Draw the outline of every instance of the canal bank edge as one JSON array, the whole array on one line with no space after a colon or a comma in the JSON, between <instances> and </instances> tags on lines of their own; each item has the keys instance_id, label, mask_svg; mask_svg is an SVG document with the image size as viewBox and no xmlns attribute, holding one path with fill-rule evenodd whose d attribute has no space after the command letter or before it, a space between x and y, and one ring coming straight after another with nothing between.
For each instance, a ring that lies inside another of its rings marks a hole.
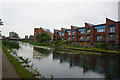
<instances>
[{"instance_id":1,"label":"canal bank edge","mask_svg":"<svg viewBox=\"0 0 120 80\"><path fill-rule=\"evenodd\" d=\"M20 64L18 60L17 60L8 52L6 48L2 45L2 48L4 52L7 56L10 61L18 73L21 77L22 78L25 80L29 80L27 79L29 78L33 80L36 80L32 73L31 73L27 70Z\"/></svg>"}]
</instances>

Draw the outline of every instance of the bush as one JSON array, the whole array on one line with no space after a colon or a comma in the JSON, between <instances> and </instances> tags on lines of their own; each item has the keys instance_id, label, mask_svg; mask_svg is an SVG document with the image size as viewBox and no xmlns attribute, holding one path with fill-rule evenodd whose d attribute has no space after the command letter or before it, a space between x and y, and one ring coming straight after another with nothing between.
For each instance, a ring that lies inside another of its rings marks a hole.
<instances>
[{"instance_id":1,"label":"bush","mask_svg":"<svg viewBox=\"0 0 120 80\"><path fill-rule=\"evenodd\" d=\"M18 48L16 49L20 48L19 43L18 43L15 41L13 41L3 40L2 43L4 45L7 47L12 48Z\"/></svg>"},{"instance_id":2,"label":"bush","mask_svg":"<svg viewBox=\"0 0 120 80\"><path fill-rule=\"evenodd\" d=\"M57 46L61 46L67 42L64 40L60 41L55 45Z\"/></svg>"},{"instance_id":3,"label":"bush","mask_svg":"<svg viewBox=\"0 0 120 80\"><path fill-rule=\"evenodd\" d=\"M66 41L66 43L72 43L72 41Z\"/></svg>"},{"instance_id":4,"label":"bush","mask_svg":"<svg viewBox=\"0 0 120 80\"><path fill-rule=\"evenodd\" d=\"M43 34L38 34L36 37L36 38L38 41L39 42L48 42L52 39L51 38L50 34L46 33L41 33Z\"/></svg>"}]
</instances>

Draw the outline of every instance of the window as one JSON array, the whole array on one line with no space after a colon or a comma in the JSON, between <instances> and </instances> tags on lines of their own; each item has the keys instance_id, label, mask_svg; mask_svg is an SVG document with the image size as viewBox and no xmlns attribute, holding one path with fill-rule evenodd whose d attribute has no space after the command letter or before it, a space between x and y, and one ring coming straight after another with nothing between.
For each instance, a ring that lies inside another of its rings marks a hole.
<instances>
[{"instance_id":1,"label":"window","mask_svg":"<svg viewBox=\"0 0 120 80\"><path fill-rule=\"evenodd\" d=\"M64 39L63 35L62 37L62 41Z\"/></svg>"},{"instance_id":2,"label":"window","mask_svg":"<svg viewBox=\"0 0 120 80\"><path fill-rule=\"evenodd\" d=\"M80 39L80 41L84 41L84 36L81 36Z\"/></svg>"},{"instance_id":3,"label":"window","mask_svg":"<svg viewBox=\"0 0 120 80\"><path fill-rule=\"evenodd\" d=\"M81 33L85 33L85 28L79 28L81 29L76 29Z\"/></svg>"},{"instance_id":4,"label":"window","mask_svg":"<svg viewBox=\"0 0 120 80\"><path fill-rule=\"evenodd\" d=\"M84 33L86 31L80 31L80 33Z\"/></svg>"},{"instance_id":5,"label":"window","mask_svg":"<svg viewBox=\"0 0 120 80\"><path fill-rule=\"evenodd\" d=\"M74 41L74 37L72 37L72 41Z\"/></svg>"},{"instance_id":6,"label":"window","mask_svg":"<svg viewBox=\"0 0 120 80\"><path fill-rule=\"evenodd\" d=\"M69 35L72 33L68 32L68 36Z\"/></svg>"},{"instance_id":7,"label":"window","mask_svg":"<svg viewBox=\"0 0 120 80\"><path fill-rule=\"evenodd\" d=\"M62 32L62 36L64 36L64 32Z\"/></svg>"},{"instance_id":8,"label":"window","mask_svg":"<svg viewBox=\"0 0 120 80\"><path fill-rule=\"evenodd\" d=\"M109 40L111 41L115 41L115 34L111 34L110 36L109 34Z\"/></svg>"},{"instance_id":9,"label":"window","mask_svg":"<svg viewBox=\"0 0 120 80\"><path fill-rule=\"evenodd\" d=\"M69 42L69 37L67 39Z\"/></svg>"},{"instance_id":10,"label":"window","mask_svg":"<svg viewBox=\"0 0 120 80\"><path fill-rule=\"evenodd\" d=\"M90 39L90 36L87 36L87 41L91 40Z\"/></svg>"},{"instance_id":11,"label":"window","mask_svg":"<svg viewBox=\"0 0 120 80\"><path fill-rule=\"evenodd\" d=\"M97 29L97 32L105 32L105 29Z\"/></svg>"},{"instance_id":12,"label":"window","mask_svg":"<svg viewBox=\"0 0 120 80\"><path fill-rule=\"evenodd\" d=\"M61 32L58 32L59 35L61 35Z\"/></svg>"},{"instance_id":13,"label":"window","mask_svg":"<svg viewBox=\"0 0 120 80\"><path fill-rule=\"evenodd\" d=\"M89 29L88 27L87 32L90 32L90 28Z\"/></svg>"},{"instance_id":14,"label":"window","mask_svg":"<svg viewBox=\"0 0 120 80\"><path fill-rule=\"evenodd\" d=\"M108 31L112 32L115 32L115 25L110 25L110 30Z\"/></svg>"},{"instance_id":15,"label":"window","mask_svg":"<svg viewBox=\"0 0 120 80\"><path fill-rule=\"evenodd\" d=\"M97 36L97 41L100 41L100 36Z\"/></svg>"},{"instance_id":16,"label":"window","mask_svg":"<svg viewBox=\"0 0 120 80\"><path fill-rule=\"evenodd\" d=\"M74 29L72 32L72 35L76 34L75 33Z\"/></svg>"}]
</instances>

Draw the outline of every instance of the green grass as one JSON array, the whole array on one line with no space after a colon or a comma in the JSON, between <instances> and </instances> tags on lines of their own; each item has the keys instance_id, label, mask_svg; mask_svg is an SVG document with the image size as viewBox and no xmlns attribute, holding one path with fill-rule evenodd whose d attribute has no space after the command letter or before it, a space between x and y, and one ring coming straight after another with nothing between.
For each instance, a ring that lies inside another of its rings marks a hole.
<instances>
[{"instance_id":1,"label":"green grass","mask_svg":"<svg viewBox=\"0 0 120 80\"><path fill-rule=\"evenodd\" d=\"M79 50L88 51L98 52L105 53L105 52L108 53L120 53L120 51L108 50L106 50L98 48L90 48L80 47L74 46L64 45L62 46L67 48Z\"/></svg>"},{"instance_id":2,"label":"green grass","mask_svg":"<svg viewBox=\"0 0 120 80\"><path fill-rule=\"evenodd\" d=\"M15 41L2 40L2 44L10 48L17 48L17 50L20 46L18 45L20 44Z\"/></svg>"},{"instance_id":3,"label":"green grass","mask_svg":"<svg viewBox=\"0 0 120 80\"><path fill-rule=\"evenodd\" d=\"M48 42L39 43L37 42L29 42L30 44L40 46L49 46L52 45Z\"/></svg>"},{"instance_id":4,"label":"green grass","mask_svg":"<svg viewBox=\"0 0 120 80\"><path fill-rule=\"evenodd\" d=\"M30 78L32 78L32 80L36 80L35 77L33 76L33 74L26 70L24 67L20 64L20 62L14 58L7 50L4 46L4 45L2 45L2 48L4 52L4 51L8 58L11 62L20 76L21 76L21 78L23 78L24 80L29 80ZM28 79L29 78L29 79Z\"/></svg>"}]
</instances>

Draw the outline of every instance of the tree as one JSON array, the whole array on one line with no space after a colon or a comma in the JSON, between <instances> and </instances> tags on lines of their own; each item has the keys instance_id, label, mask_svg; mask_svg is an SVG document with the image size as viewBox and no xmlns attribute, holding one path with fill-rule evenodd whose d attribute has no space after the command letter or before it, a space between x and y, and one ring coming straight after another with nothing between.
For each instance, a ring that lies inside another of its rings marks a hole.
<instances>
[{"instance_id":1,"label":"tree","mask_svg":"<svg viewBox=\"0 0 120 80\"><path fill-rule=\"evenodd\" d=\"M13 37L16 38L18 38L19 37L17 33L14 33Z\"/></svg>"},{"instance_id":2,"label":"tree","mask_svg":"<svg viewBox=\"0 0 120 80\"><path fill-rule=\"evenodd\" d=\"M51 38L50 34L46 33L41 33L43 34L38 34L36 37L36 38L38 41L39 42L48 42L52 39Z\"/></svg>"},{"instance_id":3,"label":"tree","mask_svg":"<svg viewBox=\"0 0 120 80\"><path fill-rule=\"evenodd\" d=\"M61 41L61 39L59 35L57 38L57 41Z\"/></svg>"},{"instance_id":4,"label":"tree","mask_svg":"<svg viewBox=\"0 0 120 80\"><path fill-rule=\"evenodd\" d=\"M0 18L0 25L3 25L3 23Z\"/></svg>"}]
</instances>

